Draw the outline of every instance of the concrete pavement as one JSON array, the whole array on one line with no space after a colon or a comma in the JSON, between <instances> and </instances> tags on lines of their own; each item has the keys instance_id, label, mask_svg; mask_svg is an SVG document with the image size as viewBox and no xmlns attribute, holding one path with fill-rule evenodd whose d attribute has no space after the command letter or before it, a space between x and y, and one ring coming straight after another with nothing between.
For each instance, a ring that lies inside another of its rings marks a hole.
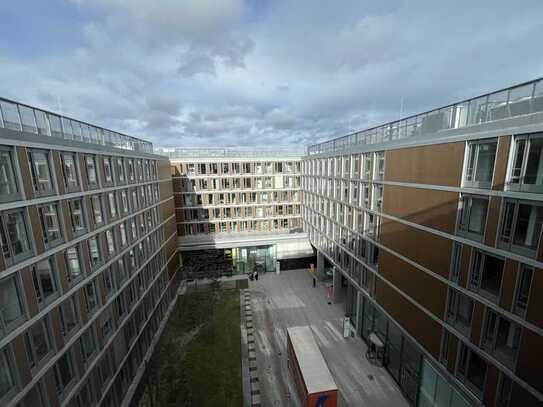
<instances>
[{"instance_id":1,"label":"concrete pavement","mask_svg":"<svg viewBox=\"0 0 543 407\"><path fill-rule=\"evenodd\" d=\"M410 406L385 368L370 364L365 358L366 346L359 337L344 339L342 334L341 319L344 313L344 304L327 304L325 286L318 283L316 288L312 288L312 279L307 270L284 271L279 275L272 273L263 274L258 281L251 281L249 286L252 296L252 306L256 340L256 354L259 374L261 406L296 406L300 405L286 362L286 327L301 325L311 325L316 340L338 386L340 394L340 406L405 407Z\"/></svg>"}]
</instances>

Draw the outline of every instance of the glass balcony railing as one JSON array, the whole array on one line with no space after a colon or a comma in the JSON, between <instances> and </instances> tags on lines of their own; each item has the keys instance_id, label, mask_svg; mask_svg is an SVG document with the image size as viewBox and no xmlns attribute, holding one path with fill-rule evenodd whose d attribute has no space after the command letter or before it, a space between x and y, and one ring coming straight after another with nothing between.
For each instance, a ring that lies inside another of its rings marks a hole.
<instances>
[{"instance_id":1,"label":"glass balcony railing","mask_svg":"<svg viewBox=\"0 0 543 407\"><path fill-rule=\"evenodd\" d=\"M39 135L67 140L76 141L141 152L153 153L153 147L151 142L143 140L106 129L57 114L26 105L2 98L0 98L0 127L17 131L22 131Z\"/></svg>"},{"instance_id":2,"label":"glass balcony railing","mask_svg":"<svg viewBox=\"0 0 543 407\"><path fill-rule=\"evenodd\" d=\"M254 146L256 147L237 147L215 148L189 148L167 147L155 147L155 154L163 155L167 156L171 159L181 159L185 160L190 159L240 159L245 160L270 158L299 159L305 155L305 149L302 147L291 146L287 147L279 147L275 148Z\"/></svg>"},{"instance_id":3,"label":"glass balcony railing","mask_svg":"<svg viewBox=\"0 0 543 407\"><path fill-rule=\"evenodd\" d=\"M440 108L405 118L307 147L307 154L311 155L342 150L355 145L370 145L390 141L434 134L446 130L463 128L539 112L543 112L543 78L531 81Z\"/></svg>"}]
</instances>

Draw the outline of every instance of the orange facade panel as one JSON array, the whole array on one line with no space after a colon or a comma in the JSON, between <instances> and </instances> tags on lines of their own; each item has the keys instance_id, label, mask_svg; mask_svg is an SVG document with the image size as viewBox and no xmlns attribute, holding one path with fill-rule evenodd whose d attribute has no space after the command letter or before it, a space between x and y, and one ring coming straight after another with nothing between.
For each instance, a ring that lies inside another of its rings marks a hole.
<instances>
[{"instance_id":1,"label":"orange facade panel","mask_svg":"<svg viewBox=\"0 0 543 407\"><path fill-rule=\"evenodd\" d=\"M404 219L417 224L423 225L449 233L454 233L456 221L459 195L457 192L425 189L420 188L385 185L384 190L383 204L385 213L397 217Z\"/></svg>"},{"instance_id":2,"label":"orange facade panel","mask_svg":"<svg viewBox=\"0 0 543 407\"><path fill-rule=\"evenodd\" d=\"M508 156L509 154L510 142L511 136L503 136L499 138L495 161L494 176L493 175L492 189L497 190L504 190L506 176Z\"/></svg>"},{"instance_id":3,"label":"orange facade panel","mask_svg":"<svg viewBox=\"0 0 543 407\"><path fill-rule=\"evenodd\" d=\"M446 238L390 220L383 220L381 231L381 243L385 246L398 253L442 276L448 278L449 273L452 245L452 241Z\"/></svg>"},{"instance_id":4,"label":"orange facade panel","mask_svg":"<svg viewBox=\"0 0 543 407\"><path fill-rule=\"evenodd\" d=\"M465 143L461 142L456 142L416 147L388 150L385 154L385 181L404 182L459 187L461 182Z\"/></svg>"},{"instance_id":5,"label":"orange facade panel","mask_svg":"<svg viewBox=\"0 0 543 407\"><path fill-rule=\"evenodd\" d=\"M379 273L389 282L413 299L419 304L439 318L443 318L447 293L447 286L436 278L412 266L401 259L387 252L383 251L380 255L379 262Z\"/></svg>"},{"instance_id":6,"label":"orange facade panel","mask_svg":"<svg viewBox=\"0 0 543 407\"><path fill-rule=\"evenodd\" d=\"M437 358L440 350L441 334L441 325L430 317L384 282L379 279L376 282L376 297L377 301L397 323L398 323L424 347L430 353Z\"/></svg>"}]
</instances>

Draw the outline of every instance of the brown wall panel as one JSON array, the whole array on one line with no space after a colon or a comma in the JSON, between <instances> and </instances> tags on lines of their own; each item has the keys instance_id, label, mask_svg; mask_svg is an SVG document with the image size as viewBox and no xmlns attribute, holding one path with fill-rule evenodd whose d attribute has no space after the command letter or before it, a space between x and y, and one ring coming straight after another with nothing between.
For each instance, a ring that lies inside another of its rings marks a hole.
<instances>
[{"instance_id":1,"label":"brown wall panel","mask_svg":"<svg viewBox=\"0 0 543 407\"><path fill-rule=\"evenodd\" d=\"M427 351L437 358L439 354L441 335L441 326L398 293L386 283L378 279L376 282L376 297L379 304L390 314L392 318L411 334Z\"/></svg>"},{"instance_id":2,"label":"brown wall panel","mask_svg":"<svg viewBox=\"0 0 543 407\"><path fill-rule=\"evenodd\" d=\"M26 348L24 342L24 333L16 337L11 343L13 348L15 361L18 368L18 373L22 386L26 385L31 381L32 377L31 371L28 363L28 359L26 353Z\"/></svg>"},{"instance_id":3,"label":"brown wall panel","mask_svg":"<svg viewBox=\"0 0 543 407\"><path fill-rule=\"evenodd\" d=\"M173 199L171 199L160 204L160 208L163 221L164 220L172 216L175 212L174 203Z\"/></svg>"},{"instance_id":4,"label":"brown wall panel","mask_svg":"<svg viewBox=\"0 0 543 407\"><path fill-rule=\"evenodd\" d=\"M30 168L28 158L27 152L25 147L16 147L16 151L20 170L22 179L22 185L26 198L27 199L31 199L34 197L32 181Z\"/></svg>"},{"instance_id":5,"label":"brown wall panel","mask_svg":"<svg viewBox=\"0 0 543 407\"><path fill-rule=\"evenodd\" d=\"M479 345L480 340L483 321L484 312L485 310L485 306L477 301L474 301L473 313L472 314L471 329L470 338L472 343Z\"/></svg>"},{"instance_id":6,"label":"brown wall panel","mask_svg":"<svg viewBox=\"0 0 543 407\"><path fill-rule=\"evenodd\" d=\"M498 380L499 374L499 370L495 366L488 362L487 367L483 400L485 406L495 406L495 397L497 389Z\"/></svg>"},{"instance_id":7,"label":"brown wall panel","mask_svg":"<svg viewBox=\"0 0 543 407\"><path fill-rule=\"evenodd\" d=\"M32 233L35 246L37 254L42 254L45 250L44 239L40 220L38 212L37 207L33 205L28 207L28 212L31 228L32 226Z\"/></svg>"},{"instance_id":8,"label":"brown wall panel","mask_svg":"<svg viewBox=\"0 0 543 407\"><path fill-rule=\"evenodd\" d=\"M163 200L172 196L173 194L172 183L167 181L164 181L159 183L160 200Z\"/></svg>"},{"instance_id":9,"label":"brown wall panel","mask_svg":"<svg viewBox=\"0 0 543 407\"><path fill-rule=\"evenodd\" d=\"M517 277L518 267L518 262L510 259L506 259L503 274L502 281L502 285L499 304L501 307L509 311L511 308L514 296Z\"/></svg>"},{"instance_id":10,"label":"brown wall panel","mask_svg":"<svg viewBox=\"0 0 543 407\"><path fill-rule=\"evenodd\" d=\"M449 233L454 233L458 204L458 193L454 192L385 185L384 188L383 207L385 213L394 216L419 224L423 225Z\"/></svg>"},{"instance_id":11,"label":"brown wall panel","mask_svg":"<svg viewBox=\"0 0 543 407\"><path fill-rule=\"evenodd\" d=\"M79 167L81 174L82 185L81 186L83 191L89 190L88 185L88 176L85 158L85 154L79 154Z\"/></svg>"},{"instance_id":12,"label":"brown wall panel","mask_svg":"<svg viewBox=\"0 0 543 407\"><path fill-rule=\"evenodd\" d=\"M58 271L57 275L59 279L59 284L62 289L63 292L65 292L69 289L69 284L66 275L66 266L65 261L64 252L58 252L55 256L57 271Z\"/></svg>"},{"instance_id":13,"label":"brown wall panel","mask_svg":"<svg viewBox=\"0 0 543 407\"><path fill-rule=\"evenodd\" d=\"M176 224L175 219L172 219L166 223L165 226L165 235L166 239L170 237L172 234L176 234Z\"/></svg>"},{"instance_id":14,"label":"brown wall panel","mask_svg":"<svg viewBox=\"0 0 543 407\"><path fill-rule=\"evenodd\" d=\"M71 241L73 238L73 228L68 201L63 199L59 204L59 209L61 213L58 214L61 218L61 227L63 235L66 241Z\"/></svg>"},{"instance_id":15,"label":"brown wall panel","mask_svg":"<svg viewBox=\"0 0 543 407\"><path fill-rule=\"evenodd\" d=\"M496 247L497 228L498 230L500 212L501 202L501 198L497 197L491 197L489 201L487 216L487 221L485 233L485 244L489 246Z\"/></svg>"},{"instance_id":16,"label":"brown wall panel","mask_svg":"<svg viewBox=\"0 0 543 407\"><path fill-rule=\"evenodd\" d=\"M172 182L173 191L178 192L182 192L183 190L183 180L182 180L178 178L174 178L173 177Z\"/></svg>"},{"instance_id":17,"label":"brown wall panel","mask_svg":"<svg viewBox=\"0 0 543 407\"><path fill-rule=\"evenodd\" d=\"M39 312L39 308L35 292L33 283L31 267L25 267L19 272L22 280L23 290L25 294L27 306L28 314L29 317L33 317Z\"/></svg>"},{"instance_id":18,"label":"brown wall panel","mask_svg":"<svg viewBox=\"0 0 543 407\"><path fill-rule=\"evenodd\" d=\"M499 138L495 161L494 176L493 178L492 189L497 190L503 190L505 183L509 150L510 142L510 136L503 136Z\"/></svg>"},{"instance_id":19,"label":"brown wall panel","mask_svg":"<svg viewBox=\"0 0 543 407\"><path fill-rule=\"evenodd\" d=\"M383 245L401 254L419 264L448 279L449 272L452 246L452 241L443 237L424 231L390 220L384 219L381 230L381 241Z\"/></svg>"},{"instance_id":20,"label":"brown wall panel","mask_svg":"<svg viewBox=\"0 0 543 407\"><path fill-rule=\"evenodd\" d=\"M462 247L461 256L461 260L459 276L459 285L463 287L467 288L467 286L470 264L472 247L464 244Z\"/></svg>"},{"instance_id":21,"label":"brown wall panel","mask_svg":"<svg viewBox=\"0 0 543 407\"><path fill-rule=\"evenodd\" d=\"M530 322L542 328L543 328L543 295L540 294L543 292L543 269L535 269L532 279L530 294L527 311L526 319Z\"/></svg>"},{"instance_id":22,"label":"brown wall panel","mask_svg":"<svg viewBox=\"0 0 543 407\"><path fill-rule=\"evenodd\" d=\"M53 170L55 175L58 191L58 193L62 195L66 193L66 189L65 187L61 164L60 154L57 150L52 152L53 166Z\"/></svg>"},{"instance_id":23,"label":"brown wall panel","mask_svg":"<svg viewBox=\"0 0 543 407\"><path fill-rule=\"evenodd\" d=\"M385 152L385 180L389 181L404 182L450 186L460 186L461 180L465 144L462 142L456 142L408 148L389 150Z\"/></svg>"},{"instance_id":24,"label":"brown wall panel","mask_svg":"<svg viewBox=\"0 0 543 407\"><path fill-rule=\"evenodd\" d=\"M538 407L543 407L543 402L539 400L529 392L515 382L513 382L511 395L511 399L510 406L514 407L519 406L525 407L523 406Z\"/></svg>"},{"instance_id":25,"label":"brown wall panel","mask_svg":"<svg viewBox=\"0 0 543 407\"><path fill-rule=\"evenodd\" d=\"M56 349L59 350L64 347L64 337L62 336L61 329L60 308L58 306L53 308L49 314L50 318L52 334L54 338L56 345Z\"/></svg>"},{"instance_id":26,"label":"brown wall panel","mask_svg":"<svg viewBox=\"0 0 543 407\"><path fill-rule=\"evenodd\" d=\"M436 316L442 318L444 314L445 304L447 293L447 285L422 271L412 266L395 256L384 251L380 253L379 264L379 273L390 282Z\"/></svg>"},{"instance_id":27,"label":"brown wall panel","mask_svg":"<svg viewBox=\"0 0 543 407\"><path fill-rule=\"evenodd\" d=\"M158 166L158 177L159 179L163 179L170 178L172 173L171 167L170 163L168 159L164 159L166 160L158 160L157 164Z\"/></svg>"},{"instance_id":28,"label":"brown wall panel","mask_svg":"<svg viewBox=\"0 0 543 407\"><path fill-rule=\"evenodd\" d=\"M526 381L536 388L541 392L543 392L543 382L541 379L541 357L535 357L543 348L543 336L537 334L527 328L523 328L522 331L515 372L518 376Z\"/></svg>"}]
</instances>

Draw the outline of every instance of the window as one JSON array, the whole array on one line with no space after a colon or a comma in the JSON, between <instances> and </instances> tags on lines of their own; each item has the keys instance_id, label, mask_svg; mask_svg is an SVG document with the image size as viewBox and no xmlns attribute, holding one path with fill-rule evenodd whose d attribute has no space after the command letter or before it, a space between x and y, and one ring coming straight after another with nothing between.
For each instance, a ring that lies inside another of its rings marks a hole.
<instances>
[{"instance_id":1,"label":"window","mask_svg":"<svg viewBox=\"0 0 543 407\"><path fill-rule=\"evenodd\" d=\"M116 161L117 165L117 169L118 179L120 183L125 183L126 179L125 173L124 160L121 158L117 158Z\"/></svg>"},{"instance_id":2,"label":"window","mask_svg":"<svg viewBox=\"0 0 543 407\"><path fill-rule=\"evenodd\" d=\"M110 157L104 157L103 160L103 165L105 181L106 184L111 185L113 184L113 169L111 159Z\"/></svg>"},{"instance_id":3,"label":"window","mask_svg":"<svg viewBox=\"0 0 543 407\"><path fill-rule=\"evenodd\" d=\"M124 214L127 214L129 211L129 206L128 195L126 190L122 190L121 192L121 196L122 208Z\"/></svg>"},{"instance_id":4,"label":"window","mask_svg":"<svg viewBox=\"0 0 543 407\"><path fill-rule=\"evenodd\" d=\"M60 242L62 239L62 235L59 218L58 209L58 204L52 204L44 205L38 208L38 212L40 217L40 223L41 223L44 240L44 242L48 248L55 244Z\"/></svg>"},{"instance_id":5,"label":"window","mask_svg":"<svg viewBox=\"0 0 543 407\"><path fill-rule=\"evenodd\" d=\"M515 323L492 311L487 308L486 321L483 336L482 347L499 360L510 368L513 368L518 350L519 346L521 331L521 327Z\"/></svg>"},{"instance_id":6,"label":"window","mask_svg":"<svg viewBox=\"0 0 543 407\"><path fill-rule=\"evenodd\" d=\"M472 239L481 241L484 235L488 208L488 198L479 196L467 195L462 195L460 200L458 230L458 234Z\"/></svg>"},{"instance_id":7,"label":"window","mask_svg":"<svg viewBox=\"0 0 543 407\"><path fill-rule=\"evenodd\" d=\"M106 353L99 363L98 366L99 375L102 387L105 387L111 377L112 373L112 370L109 355L110 354Z\"/></svg>"},{"instance_id":8,"label":"window","mask_svg":"<svg viewBox=\"0 0 543 407\"><path fill-rule=\"evenodd\" d=\"M61 153L62 170L64 178L64 183L67 191L75 191L79 190L78 171L77 173L76 157L74 153Z\"/></svg>"},{"instance_id":9,"label":"window","mask_svg":"<svg viewBox=\"0 0 543 407\"><path fill-rule=\"evenodd\" d=\"M86 230L86 225L84 213L83 208L83 203L82 199L75 199L70 201L69 202L70 214L72 225L72 229L75 235L82 233Z\"/></svg>"},{"instance_id":10,"label":"window","mask_svg":"<svg viewBox=\"0 0 543 407\"><path fill-rule=\"evenodd\" d=\"M504 202L501 219L501 227L498 241L499 247L527 256L535 256L540 238L543 219L543 205L534 202L526 201L519 201L507 199Z\"/></svg>"},{"instance_id":11,"label":"window","mask_svg":"<svg viewBox=\"0 0 543 407\"><path fill-rule=\"evenodd\" d=\"M71 282L77 281L78 279L82 277L82 272L80 262L79 254L79 250L77 246L73 246L65 251L66 271L68 281Z\"/></svg>"},{"instance_id":12,"label":"window","mask_svg":"<svg viewBox=\"0 0 543 407\"><path fill-rule=\"evenodd\" d=\"M0 400L16 387L16 385L11 363L7 349L2 349L4 350L0 350Z\"/></svg>"},{"instance_id":13,"label":"window","mask_svg":"<svg viewBox=\"0 0 543 407\"><path fill-rule=\"evenodd\" d=\"M58 361L53 368L56 389L58 396L62 399L65 394L66 389L69 387L74 377L73 372L72 366L71 355L69 351L60 357Z\"/></svg>"},{"instance_id":14,"label":"window","mask_svg":"<svg viewBox=\"0 0 543 407\"><path fill-rule=\"evenodd\" d=\"M383 180L384 178L385 157L384 152L380 151L382 152L376 152L375 155L375 169L374 180Z\"/></svg>"},{"instance_id":15,"label":"window","mask_svg":"<svg viewBox=\"0 0 543 407\"><path fill-rule=\"evenodd\" d=\"M449 298L447 310L447 322L452 325L467 336L468 336L470 331L473 308L473 301L467 296L454 289L450 289L449 294Z\"/></svg>"},{"instance_id":16,"label":"window","mask_svg":"<svg viewBox=\"0 0 543 407\"><path fill-rule=\"evenodd\" d=\"M95 281L91 282L85 286L85 295L87 314L91 314L95 311L98 304L98 294Z\"/></svg>"},{"instance_id":17,"label":"window","mask_svg":"<svg viewBox=\"0 0 543 407\"><path fill-rule=\"evenodd\" d=\"M448 331L444 329L443 332L442 340L439 357L439 361L445 366L447 366L448 361L449 347L450 335L449 331Z\"/></svg>"},{"instance_id":18,"label":"window","mask_svg":"<svg viewBox=\"0 0 543 407\"><path fill-rule=\"evenodd\" d=\"M1 280L0 281L0 333L4 334L10 331L11 328L18 322L22 320L23 312L23 306L16 275L12 275Z\"/></svg>"},{"instance_id":19,"label":"window","mask_svg":"<svg viewBox=\"0 0 543 407\"><path fill-rule=\"evenodd\" d=\"M22 259L31 256L31 251L25 219L24 210L15 210L13 211L5 212L0 215L0 243L5 262L9 265L21 260Z\"/></svg>"},{"instance_id":20,"label":"window","mask_svg":"<svg viewBox=\"0 0 543 407\"><path fill-rule=\"evenodd\" d=\"M10 201L18 198L18 188L15 175L15 169L11 149L4 147L0 147L0 202Z\"/></svg>"},{"instance_id":21,"label":"window","mask_svg":"<svg viewBox=\"0 0 543 407\"><path fill-rule=\"evenodd\" d=\"M487 140L483 141L479 141L469 142L467 146L467 154L464 181L466 185L483 188L490 188L492 180L494 168L494 164L497 147L497 140Z\"/></svg>"},{"instance_id":22,"label":"window","mask_svg":"<svg viewBox=\"0 0 543 407\"><path fill-rule=\"evenodd\" d=\"M128 159L128 178L130 182L134 182L135 180L135 170L134 163L133 159Z\"/></svg>"},{"instance_id":23,"label":"window","mask_svg":"<svg viewBox=\"0 0 543 407\"><path fill-rule=\"evenodd\" d=\"M500 293L502 279L504 264L504 260L484 252L478 250L474 250L472 257L470 277L469 280L469 288L477 292L491 300L496 301Z\"/></svg>"},{"instance_id":24,"label":"window","mask_svg":"<svg viewBox=\"0 0 543 407\"><path fill-rule=\"evenodd\" d=\"M34 192L38 195L49 195L54 193L51 168L49 158L49 152L40 150L29 150L28 155L33 184Z\"/></svg>"},{"instance_id":25,"label":"window","mask_svg":"<svg viewBox=\"0 0 543 407\"><path fill-rule=\"evenodd\" d=\"M108 229L106 232L106 239L108 251L109 256L112 256L114 254L115 250L115 245L113 229Z\"/></svg>"},{"instance_id":26,"label":"window","mask_svg":"<svg viewBox=\"0 0 543 407\"><path fill-rule=\"evenodd\" d=\"M101 262L101 253L100 249L99 238L98 236L95 236L88 239L88 245L89 249L90 261L92 269L96 269L97 267Z\"/></svg>"},{"instance_id":27,"label":"window","mask_svg":"<svg viewBox=\"0 0 543 407\"><path fill-rule=\"evenodd\" d=\"M457 371L457 375L473 390L480 396L482 395L484 388L487 366L486 361L483 359L476 353L463 343L461 343L460 346L459 358Z\"/></svg>"},{"instance_id":28,"label":"window","mask_svg":"<svg viewBox=\"0 0 543 407\"><path fill-rule=\"evenodd\" d=\"M96 161L95 156L87 155L85 158L87 173L87 179L89 188L97 188L99 184L98 176L97 172Z\"/></svg>"},{"instance_id":29,"label":"window","mask_svg":"<svg viewBox=\"0 0 543 407\"><path fill-rule=\"evenodd\" d=\"M110 192L109 194L108 192L108 201L110 210L110 214L112 219L116 218L118 213L117 204L116 194L114 192Z\"/></svg>"},{"instance_id":30,"label":"window","mask_svg":"<svg viewBox=\"0 0 543 407\"><path fill-rule=\"evenodd\" d=\"M111 268L109 268L103 272L102 275L103 276L104 286L106 290L106 296L109 296L114 292L115 288L115 283L113 278L113 274Z\"/></svg>"},{"instance_id":31,"label":"window","mask_svg":"<svg viewBox=\"0 0 543 407\"><path fill-rule=\"evenodd\" d=\"M524 317L526 314L532 278L534 271L533 267L524 264L520 264L520 268L517 282L513 312L517 315Z\"/></svg>"},{"instance_id":32,"label":"window","mask_svg":"<svg viewBox=\"0 0 543 407\"><path fill-rule=\"evenodd\" d=\"M34 264L32 268L32 275L34 288L37 300L39 305L42 306L49 304L53 299L57 298L59 293L56 278L55 269L53 263L53 257Z\"/></svg>"},{"instance_id":33,"label":"window","mask_svg":"<svg viewBox=\"0 0 543 407\"><path fill-rule=\"evenodd\" d=\"M59 305L60 312L61 326L62 333L65 337L72 333L79 323L78 310L75 295L70 297Z\"/></svg>"},{"instance_id":34,"label":"window","mask_svg":"<svg viewBox=\"0 0 543 407\"><path fill-rule=\"evenodd\" d=\"M462 246L459 242L454 242L453 245L451 259L450 280L454 282L458 283L458 280L460 271L461 263Z\"/></svg>"},{"instance_id":35,"label":"window","mask_svg":"<svg viewBox=\"0 0 543 407\"><path fill-rule=\"evenodd\" d=\"M120 235L121 241L121 245L122 247L126 246L128 242L127 240L126 227L124 223L123 223L119 225Z\"/></svg>"},{"instance_id":36,"label":"window","mask_svg":"<svg viewBox=\"0 0 543 407\"><path fill-rule=\"evenodd\" d=\"M34 368L40 364L52 349L49 342L48 324L45 318L33 324L30 328L24 335L24 339L26 347L26 352L30 368Z\"/></svg>"},{"instance_id":37,"label":"window","mask_svg":"<svg viewBox=\"0 0 543 407\"><path fill-rule=\"evenodd\" d=\"M528 135L515 137L512 152L511 162L507 186L509 189L533 192L543 192L543 134Z\"/></svg>"},{"instance_id":38,"label":"window","mask_svg":"<svg viewBox=\"0 0 543 407\"><path fill-rule=\"evenodd\" d=\"M101 197L98 195L93 195L91 198L91 203L93 211L94 219L94 223L97 225L101 225L104 221L103 214Z\"/></svg>"},{"instance_id":39,"label":"window","mask_svg":"<svg viewBox=\"0 0 543 407\"><path fill-rule=\"evenodd\" d=\"M112 318L111 313L111 309L109 308L101 314L99 318L100 328L102 332L102 336L104 340L108 340L107 339L112 332L113 328Z\"/></svg>"}]
</instances>

